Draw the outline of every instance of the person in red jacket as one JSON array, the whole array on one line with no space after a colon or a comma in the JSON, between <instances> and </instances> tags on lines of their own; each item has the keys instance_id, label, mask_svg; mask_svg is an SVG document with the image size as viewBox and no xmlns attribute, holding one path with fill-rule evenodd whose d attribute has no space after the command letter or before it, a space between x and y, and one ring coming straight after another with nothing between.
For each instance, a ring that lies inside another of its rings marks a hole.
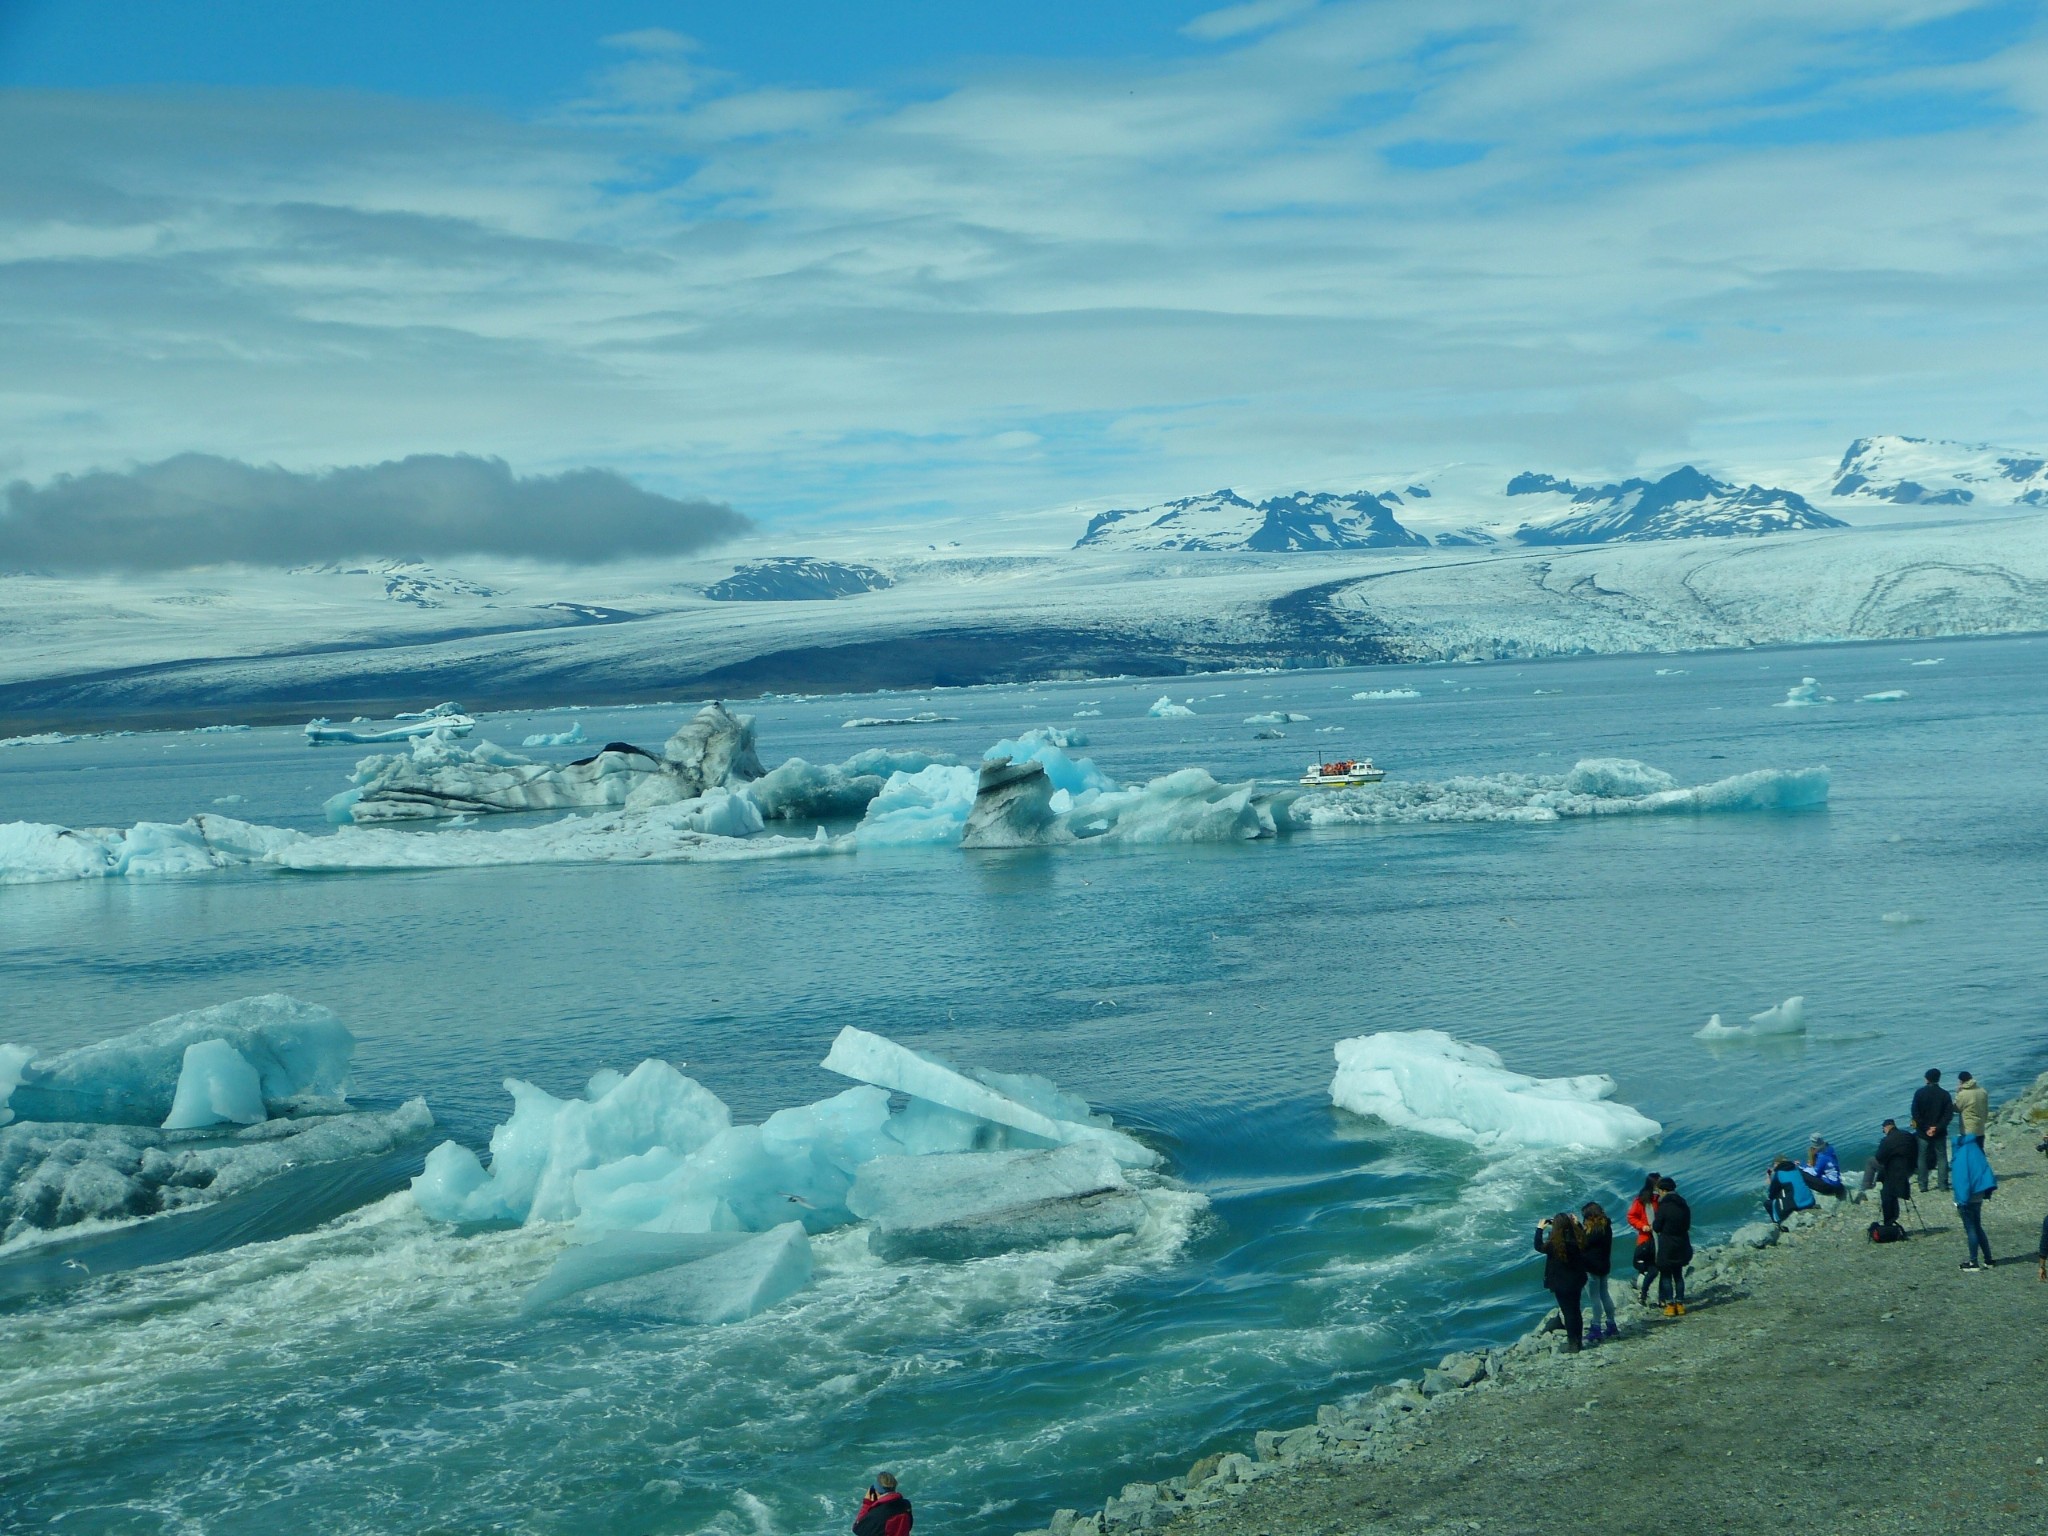
<instances>
[{"instance_id":1,"label":"person in red jacket","mask_svg":"<svg viewBox=\"0 0 2048 1536\"><path fill-rule=\"evenodd\" d=\"M896 1477L886 1472L879 1475L867 1491L852 1527L854 1536L909 1536L914 1522L910 1502L898 1491Z\"/></svg>"},{"instance_id":2,"label":"person in red jacket","mask_svg":"<svg viewBox=\"0 0 2048 1536\"><path fill-rule=\"evenodd\" d=\"M1652 1225L1656 1213L1660 1173L1650 1172L1642 1188L1631 1203L1626 1216L1627 1223L1636 1233L1636 1245L1633 1257L1633 1267L1640 1278L1638 1293L1639 1304L1648 1305L1648 1291L1656 1276L1655 1252Z\"/></svg>"}]
</instances>

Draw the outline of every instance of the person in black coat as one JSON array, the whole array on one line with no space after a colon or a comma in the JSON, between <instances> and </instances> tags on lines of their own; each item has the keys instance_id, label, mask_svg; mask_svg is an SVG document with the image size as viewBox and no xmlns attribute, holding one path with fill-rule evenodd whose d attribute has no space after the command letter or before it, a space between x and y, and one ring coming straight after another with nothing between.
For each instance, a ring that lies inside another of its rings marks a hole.
<instances>
[{"instance_id":1,"label":"person in black coat","mask_svg":"<svg viewBox=\"0 0 2048 1536\"><path fill-rule=\"evenodd\" d=\"M1568 1212L1560 1212L1538 1225L1535 1233L1534 1250L1545 1255L1544 1287L1554 1295L1566 1331L1568 1352L1579 1352L1583 1346L1583 1320L1581 1294L1586 1278L1580 1227Z\"/></svg>"},{"instance_id":2,"label":"person in black coat","mask_svg":"<svg viewBox=\"0 0 2048 1536\"><path fill-rule=\"evenodd\" d=\"M1930 1171L1938 1171L1939 1189L1946 1190L1950 1187L1947 1131L1954 1114L1954 1103L1950 1094L1940 1086L1940 1073L1937 1068L1926 1072L1923 1086L1916 1091L1911 1102L1911 1117L1918 1155L1917 1171L1920 1191L1927 1192Z\"/></svg>"},{"instance_id":3,"label":"person in black coat","mask_svg":"<svg viewBox=\"0 0 2048 1536\"><path fill-rule=\"evenodd\" d=\"M1907 1195L1920 1157L1919 1146L1912 1134L1902 1129L1891 1118L1883 1121L1883 1134L1874 1156L1881 1193L1881 1214L1883 1222L1890 1224L1898 1220L1901 1199Z\"/></svg>"},{"instance_id":4,"label":"person in black coat","mask_svg":"<svg viewBox=\"0 0 2048 1536\"><path fill-rule=\"evenodd\" d=\"M1685 1315L1685 1270L1694 1255L1690 1235L1691 1219L1689 1205L1677 1192L1675 1181L1666 1176L1660 1180L1657 1208L1652 1227L1655 1244L1660 1299L1667 1317Z\"/></svg>"}]
</instances>

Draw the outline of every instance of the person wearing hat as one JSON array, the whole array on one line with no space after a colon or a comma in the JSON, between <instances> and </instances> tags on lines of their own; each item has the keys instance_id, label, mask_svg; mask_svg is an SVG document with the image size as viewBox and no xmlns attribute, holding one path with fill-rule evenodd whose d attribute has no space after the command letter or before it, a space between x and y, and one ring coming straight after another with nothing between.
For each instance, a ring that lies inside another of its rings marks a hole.
<instances>
[{"instance_id":1,"label":"person wearing hat","mask_svg":"<svg viewBox=\"0 0 2048 1536\"><path fill-rule=\"evenodd\" d=\"M1961 1134L1982 1137L1987 1130L1989 1113L1987 1092L1967 1070L1958 1073L1958 1085L1954 1095L1955 1112Z\"/></svg>"},{"instance_id":2,"label":"person wearing hat","mask_svg":"<svg viewBox=\"0 0 2048 1536\"><path fill-rule=\"evenodd\" d=\"M854 1536L910 1536L913 1520L911 1505L898 1489L897 1480L893 1474L885 1472L879 1474L867 1490L852 1527Z\"/></svg>"},{"instance_id":3,"label":"person wearing hat","mask_svg":"<svg viewBox=\"0 0 2048 1536\"><path fill-rule=\"evenodd\" d=\"M1920 1192L1928 1192L1930 1171L1938 1172L1939 1188L1947 1190L1950 1184L1948 1128L1955 1112L1954 1099L1940 1084L1941 1072L1930 1068L1925 1074L1923 1086L1914 1093L1911 1103L1911 1119L1918 1146L1918 1179Z\"/></svg>"},{"instance_id":4,"label":"person wearing hat","mask_svg":"<svg viewBox=\"0 0 2048 1536\"><path fill-rule=\"evenodd\" d=\"M1912 1134L1898 1127L1895 1120L1888 1118L1883 1122L1882 1135L1873 1159L1880 1189L1882 1221L1888 1226L1897 1222L1902 1199L1909 1193L1919 1157L1918 1145Z\"/></svg>"},{"instance_id":5,"label":"person wearing hat","mask_svg":"<svg viewBox=\"0 0 2048 1536\"><path fill-rule=\"evenodd\" d=\"M1816 1130L1810 1137L1807 1162L1799 1166L1799 1171L1810 1189L1842 1199L1846 1193L1838 1156L1821 1131Z\"/></svg>"}]
</instances>

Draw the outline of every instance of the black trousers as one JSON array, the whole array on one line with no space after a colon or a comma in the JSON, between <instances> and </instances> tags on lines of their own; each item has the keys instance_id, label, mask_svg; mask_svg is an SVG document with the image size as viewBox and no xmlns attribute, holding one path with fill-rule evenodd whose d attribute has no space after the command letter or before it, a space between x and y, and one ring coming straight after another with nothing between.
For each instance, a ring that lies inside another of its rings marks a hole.
<instances>
[{"instance_id":1,"label":"black trousers","mask_svg":"<svg viewBox=\"0 0 2048 1536\"><path fill-rule=\"evenodd\" d=\"M1899 1219L1901 1198L1907 1191L1908 1185L1903 1182L1897 1184L1887 1181L1881 1187L1881 1217L1887 1223L1895 1222Z\"/></svg>"},{"instance_id":2,"label":"black trousers","mask_svg":"<svg viewBox=\"0 0 2048 1536\"><path fill-rule=\"evenodd\" d=\"M1568 1292L1563 1290L1552 1290L1556 1302L1570 1343L1575 1346L1583 1344L1582 1287L1576 1287Z\"/></svg>"}]
</instances>

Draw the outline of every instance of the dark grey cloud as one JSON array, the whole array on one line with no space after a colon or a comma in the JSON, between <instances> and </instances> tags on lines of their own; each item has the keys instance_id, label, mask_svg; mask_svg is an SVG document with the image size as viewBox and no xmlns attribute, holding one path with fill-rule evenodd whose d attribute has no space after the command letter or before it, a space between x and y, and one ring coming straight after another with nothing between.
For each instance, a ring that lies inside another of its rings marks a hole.
<instances>
[{"instance_id":1,"label":"dark grey cloud","mask_svg":"<svg viewBox=\"0 0 2048 1536\"><path fill-rule=\"evenodd\" d=\"M419 455L380 464L301 472L190 452L136 469L60 476L39 486L21 480L7 486L0 518L0 569L64 572L167 570L222 563L282 566L349 558L490 555L586 564L628 557L687 553L736 536L753 525L723 503L667 497L642 488L613 471L588 467L555 475L515 476L503 460L463 455Z\"/></svg>"}]
</instances>

